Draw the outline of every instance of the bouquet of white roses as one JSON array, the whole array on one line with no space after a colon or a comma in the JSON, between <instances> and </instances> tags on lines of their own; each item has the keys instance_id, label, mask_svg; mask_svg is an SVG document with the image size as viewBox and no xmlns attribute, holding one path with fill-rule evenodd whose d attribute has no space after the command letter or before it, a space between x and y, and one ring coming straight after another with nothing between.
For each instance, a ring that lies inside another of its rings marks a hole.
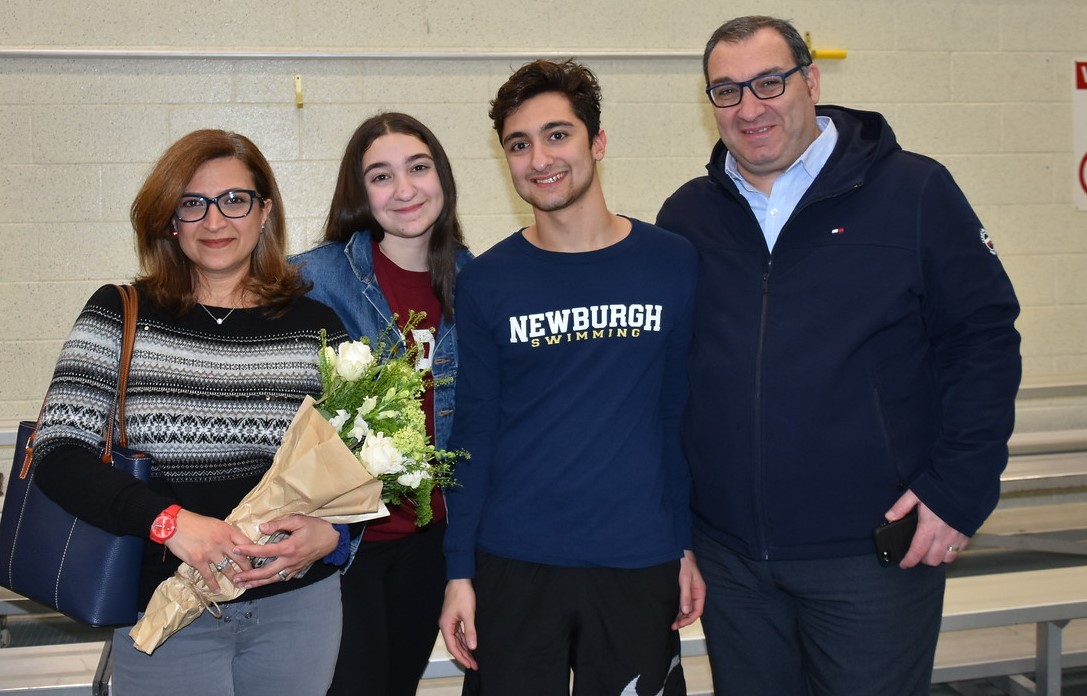
<instances>
[{"instance_id":1,"label":"bouquet of white roses","mask_svg":"<svg viewBox=\"0 0 1087 696\"><path fill-rule=\"evenodd\" d=\"M394 317L378 337L342 343L335 349L328 345L323 331L318 363L322 381L322 393L316 404L317 409L337 430L341 439L356 456L370 474L382 482L382 500L390 505L407 501L417 505L416 526L424 526L432 520L431 497L434 486L445 487L455 484L451 470L455 459L468 457L466 453L438 449L429 441L421 396L427 385L428 373L416 368L417 344L405 345L404 338L425 318L425 314L412 311L402 331L397 330Z\"/></svg>"}]
</instances>

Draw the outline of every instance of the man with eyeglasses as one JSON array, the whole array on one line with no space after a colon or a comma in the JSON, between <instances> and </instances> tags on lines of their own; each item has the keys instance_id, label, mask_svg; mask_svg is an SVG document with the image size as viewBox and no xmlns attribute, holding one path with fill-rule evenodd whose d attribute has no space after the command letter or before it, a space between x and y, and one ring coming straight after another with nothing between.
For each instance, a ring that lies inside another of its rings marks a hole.
<instances>
[{"instance_id":1,"label":"man with eyeglasses","mask_svg":"<svg viewBox=\"0 0 1087 696\"><path fill-rule=\"evenodd\" d=\"M711 36L704 54L704 74L720 136L704 176L686 183L664 203L657 224L689 238L701 253L695 327L689 362L691 391L682 435L693 478L694 549L708 589L703 622L716 694L928 695L941 614L946 564L954 560L997 503L1020 374L1018 303L990 239L947 169L927 157L901 150L882 115L837 107L818 107L821 74L797 30L785 20L755 16L730 20ZM898 519L917 528L897 549L874 540L876 527Z\"/></svg>"}]
</instances>

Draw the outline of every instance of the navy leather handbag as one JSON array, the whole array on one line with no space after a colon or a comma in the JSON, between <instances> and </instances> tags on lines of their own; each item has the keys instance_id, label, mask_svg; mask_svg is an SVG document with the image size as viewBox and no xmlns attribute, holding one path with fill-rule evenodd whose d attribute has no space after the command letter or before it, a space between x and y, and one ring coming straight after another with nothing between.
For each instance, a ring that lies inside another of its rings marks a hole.
<instances>
[{"instance_id":1,"label":"navy leather handbag","mask_svg":"<svg viewBox=\"0 0 1087 696\"><path fill-rule=\"evenodd\" d=\"M143 537L114 535L77 518L57 505L40 490L34 481L33 439L38 423L25 421L19 425L14 459L0 518L0 585L91 626L127 625L136 622L140 567L145 541ZM102 464L116 467L144 481L149 481L152 458L127 448L124 427L124 399L136 328L137 306L136 289L131 286L117 286L124 300L124 325L115 417L108 418L101 451ZM118 444L114 443L113 430L115 422L118 426Z\"/></svg>"}]
</instances>

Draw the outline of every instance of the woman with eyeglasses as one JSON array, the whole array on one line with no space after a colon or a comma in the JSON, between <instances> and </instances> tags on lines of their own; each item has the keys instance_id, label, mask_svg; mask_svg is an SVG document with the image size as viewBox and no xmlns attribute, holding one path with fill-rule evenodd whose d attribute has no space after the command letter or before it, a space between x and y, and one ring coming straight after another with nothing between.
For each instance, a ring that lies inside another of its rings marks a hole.
<instances>
[{"instance_id":1,"label":"woman with eyeglasses","mask_svg":"<svg viewBox=\"0 0 1087 696\"><path fill-rule=\"evenodd\" d=\"M314 285L309 295L335 308L353 338L378 336L394 316L402 328L411 310L426 312L426 320L407 338L421 345L421 368L430 368L437 385L427 389L423 402L429 436L438 448L445 448L451 428L457 352L453 314L453 292L456 274L470 258L456 214L457 192L449 159L434 133L413 117L400 113L382 113L365 120L356 130L345 148L321 246L291 259ZM433 500L434 522L419 528L411 503L390 507L390 517L368 523L360 539L354 539L355 557L343 574L344 631L330 695L361 696L413 696L434 647L445 584L442 544L446 527L444 499L436 488Z\"/></svg>"},{"instance_id":2,"label":"woman with eyeglasses","mask_svg":"<svg viewBox=\"0 0 1087 696\"><path fill-rule=\"evenodd\" d=\"M236 528L222 521L269 467L283 435L305 395L321 393L320 377L315 362L322 328L333 345L348 338L334 311L304 295L308 286L285 258L285 217L281 196L267 160L245 136L214 129L188 134L168 148L148 176L130 209L140 267L138 327L125 404L128 445L155 458L150 485L101 464L95 451L115 398L122 320L120 296L111 285L101 288L88 300L63 348L48 394L36 445L37 479L42 489L69 512L112 533L139 535L147 540L141 578L141 604L183 561L197 569L214 592L224 577L247 590L238 599L220 605L221 617L206 612L148 656L134 648L127 627L116 630L113 640L113 686L119 696L158 693L233 694L237 696L324 694L332 676L341 627L339 565L348 555L339 530L318 518L291 516L265 523L262 532L289 531L291 535L275 545L256 546ZM251 568L249 556L276 557L259 568Z\"/></svg>"}]
</instances>

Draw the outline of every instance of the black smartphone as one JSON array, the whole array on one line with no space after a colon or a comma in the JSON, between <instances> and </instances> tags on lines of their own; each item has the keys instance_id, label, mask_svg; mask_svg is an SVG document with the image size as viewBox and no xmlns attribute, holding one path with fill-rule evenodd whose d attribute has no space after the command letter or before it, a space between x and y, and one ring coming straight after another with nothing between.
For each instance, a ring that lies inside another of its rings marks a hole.
<instances>
[{"instance_id":1,"label":"black smartphone","mask_svg":"<svg viewBox=\"0 0 1087 696\"><path fill-rule=\"evenodd\" d=\"M907 553L912 541L917 525L917 511L916 507L905 516L893 522L885 522L875 529L874 536L879 564L885 567L898 564Z\"/></svg>"},{"instance_id":2,"label":"black smartphone","mask_svg":"<svg viewBox=\"0 0 1087 696\"><path fill-rule=\"evenodd\" d=\"M257 558L251 557L249 558L252 568L259 568L268 563L277 559L274 555L273 557L261 557ZM289 536L291 533L284 530L278 530L264 543L269 544L274 544Z\"/></svg>"}]
</instances>

